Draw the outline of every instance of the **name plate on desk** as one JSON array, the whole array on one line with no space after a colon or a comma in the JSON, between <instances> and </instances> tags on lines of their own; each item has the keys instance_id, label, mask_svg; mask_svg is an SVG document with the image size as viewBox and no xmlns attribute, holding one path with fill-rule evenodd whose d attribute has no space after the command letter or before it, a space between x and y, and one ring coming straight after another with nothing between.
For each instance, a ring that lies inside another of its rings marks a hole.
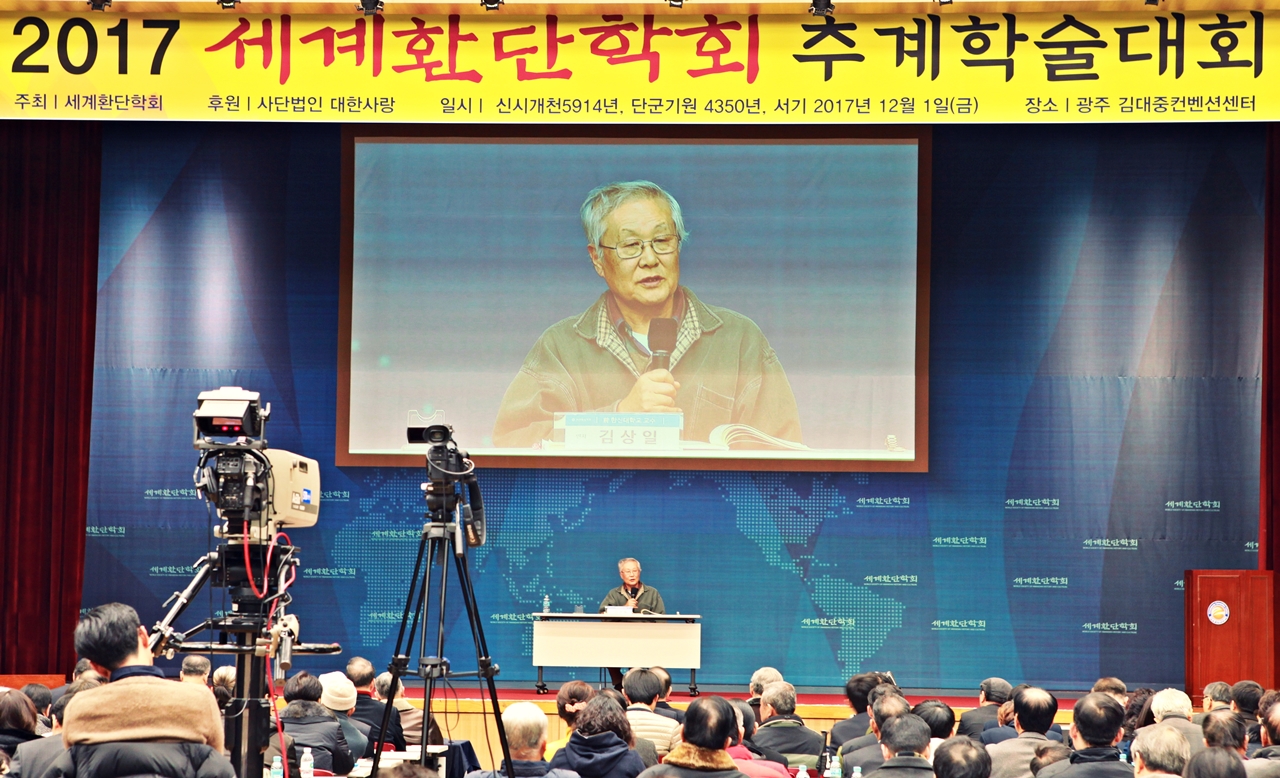
<instances>
[{"instance_id":1,"label":"name plate on desk","mask_svg":"<svg viewBox=\"0 0 1280 778\"><path fill-rule=\"evenodd\" d=\"M553 439L563 439L564 450L625 451L679 451L683 425L683 413L617 413L591 412L587 413L558 413L553 416Z\"/></svg>"}]
</instances>

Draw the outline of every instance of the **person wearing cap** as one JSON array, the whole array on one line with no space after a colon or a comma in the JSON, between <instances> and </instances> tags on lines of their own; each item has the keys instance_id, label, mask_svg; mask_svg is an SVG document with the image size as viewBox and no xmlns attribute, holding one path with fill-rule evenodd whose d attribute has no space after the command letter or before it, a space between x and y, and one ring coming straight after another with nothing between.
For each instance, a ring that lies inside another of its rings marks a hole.
<instances>
[{"instance_id":1,"label":"person wearing cap","mask_svg":"<svg viewBox=\"0 0 1280 778\"><path fill-rule=\"evenodd\" d=\"M324 690L320 700L321 704L330 710L338 720L352 753L358 756L366 753L369 741L370 725L350 717L356 707L357 691L353 683L344 673L337 671L323 674L319 677Z\"/></svg>"},{"instance_id":2,"label":"person wearing cap","mask_svg":"<svg viewBox=\"0 0 1280 778\"><path fill-rule=\"evenodd\" d=\"M978 706L962 714L957 731L957 735L965 735L979 742L986 722L998 719L999 707L1007 701L1012 690L1011 684L1003 678L992 677L984 680L979 686Z\"/></svg>"},{"instance_id":3,"label":"person wearing cap","mask_svg":"<svg viewBox=\"0 0 1280 778\"><path fill-rule=\"evenodd\" d=\"M315 770L326 770L337 775L346 775L353 769L358 754L354 754L346 740L341 726L334 714L320 702L324 689L320 679L305 671L300 671L284 683L283 695L288 704L280 714L280 721L286 734L293 738L296 751L301 754L304 748L311 747Z\"/></svg>"}]
</instances>

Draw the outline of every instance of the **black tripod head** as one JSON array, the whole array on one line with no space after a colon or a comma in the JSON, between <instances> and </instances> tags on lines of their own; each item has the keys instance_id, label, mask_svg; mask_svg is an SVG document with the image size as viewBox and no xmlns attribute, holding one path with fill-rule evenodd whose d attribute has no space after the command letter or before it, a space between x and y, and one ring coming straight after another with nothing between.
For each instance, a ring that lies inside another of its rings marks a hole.
<instances>
[{"instance_id":1,"label":"black tripod head","mask_svg":"<svg viewBox=\"0 0 1280 778\"><path fill-rule=\"evenodd\" d=\"M467 452L459 449L453 438L453 429L450 425L438 424L425 427L408 426L407 436L409 443L425 443L430 446L426 455L427 482L421 484L428 507L424 517L433 523L444 524L456 520L464 533L467 547L481 547L486 541L484 507L473 461L469 459Z\"/></svg>"}]
</instances>

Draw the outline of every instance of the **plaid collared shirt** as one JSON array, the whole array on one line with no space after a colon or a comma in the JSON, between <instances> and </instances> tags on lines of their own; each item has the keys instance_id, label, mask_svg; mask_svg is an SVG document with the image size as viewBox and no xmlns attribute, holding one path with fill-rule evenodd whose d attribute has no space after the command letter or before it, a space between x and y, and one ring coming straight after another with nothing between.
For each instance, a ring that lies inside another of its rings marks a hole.
<instances>
[{"instance_id":1,"label":"plaid collared shirt","mask_svg":"<svg viewBox=\"0 0 1280 778\"><path fill-rule=\"evenodd\" d=\"M650 355L649 349L635 339L610 291L606 296L606 304L600 307L597 320L596 335L597 344L612 354L638 376L644 371L635 364L632 351L628 346L628 341L634 345L636 353L646 356ZM681 286L677 291L673 314L678 322L676 345L671 357L671 368L674 369L679 360L702 334L703 329L695 306L689 304L684 290Z\"/></svg>"}]
</instances>

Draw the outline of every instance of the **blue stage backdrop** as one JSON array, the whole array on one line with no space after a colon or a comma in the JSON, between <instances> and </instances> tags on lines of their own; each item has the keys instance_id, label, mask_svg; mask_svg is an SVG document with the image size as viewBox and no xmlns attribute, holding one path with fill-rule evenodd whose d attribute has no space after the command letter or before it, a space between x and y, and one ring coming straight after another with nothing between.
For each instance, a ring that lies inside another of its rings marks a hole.
<instances>
[{"instance_id":1,"label":"blue stage backdrop","mask_svg":"<svg viewBox=\"0 0 1280 778\"><path fill-rule=\"evenodd\" d=\"M472 555L478 597L502 680L531 680L529 614L549 595L556 610L595 605L616 582L615 560L635 555L672 612L701 613L705 622L702 681L742 686L756 666L775 665L796 684L834 686L859 669L892 669L907 687L971 688L989 674L1061 689L1082 689L1103 673L1154 686L1182 684L1183 570L1257 566L1264 128L1243 124L1151 127L938 127L934 136L931 370L931 473L875 474L493 470L480 472L490 523L490 543ZM132 603L150 624L213 540L205 507L194 499L190 417L198 391L232 383L257 390L272 403L271 443L321 461L324 502L318 527L291 533L305 555L295 606L306 640L342 642L343 658L299 661L311 669L329 669L360 653L382 667L390 655L421 520L420 470L334 467L338 298L340 130L332 126L149 124L105 127L98 322L85 606L117 599ZM475 667L464 618L453 608L447 652L457 669ZM225 607L220 592L206 592L188 614L184 626ZM486 431L458 429L463 447ZM424 331L421 350L440 347Z\"/></svg>"}]
</instances>

